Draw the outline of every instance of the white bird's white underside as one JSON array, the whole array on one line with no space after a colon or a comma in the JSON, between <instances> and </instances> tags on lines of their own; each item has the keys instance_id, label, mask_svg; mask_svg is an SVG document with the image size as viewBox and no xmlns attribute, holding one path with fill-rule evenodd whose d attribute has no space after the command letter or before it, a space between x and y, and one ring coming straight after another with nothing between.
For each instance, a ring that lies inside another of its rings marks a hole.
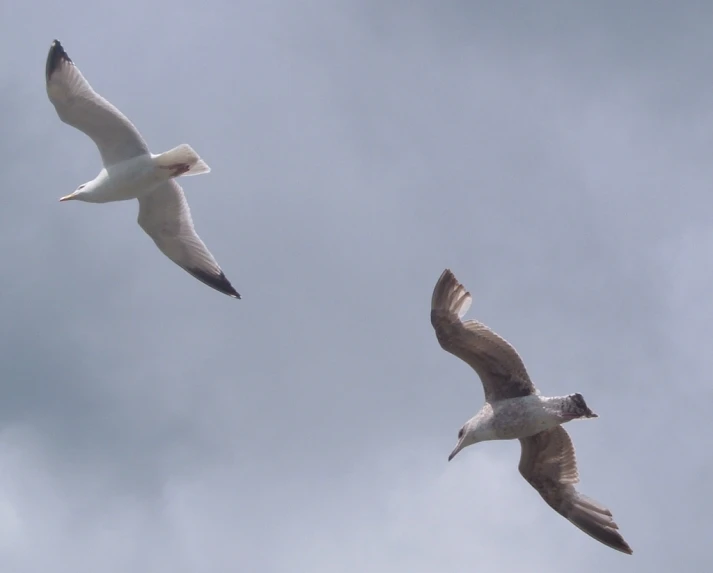
<instances>
[{"instance_id":1,"label":"white bird's white underside","mask_svg":"<svg viewBox=\"0 0 713 573\"><path fill-rule=\"evenodd\" d=\"M146 142L131 121L107 100L95 92L56 40L50 50L46 67L47 93L61 120L88 135L96 144L109 178L114 173L121 177L130 178L133 174L125 169L112 169L119 164L144 155L151 156ZM138 219L139 224L166 256L200 280L226 294L240 298L223 273L216 261L195 231L188 205L182 189L174 179L169 179L150 190L134 189L140 205ZM205 173L210 169L199 159L200 167L195 173ZM107 197L106 201L127 199L124 195L115 198Z\"/></svg>"}]
</instances>

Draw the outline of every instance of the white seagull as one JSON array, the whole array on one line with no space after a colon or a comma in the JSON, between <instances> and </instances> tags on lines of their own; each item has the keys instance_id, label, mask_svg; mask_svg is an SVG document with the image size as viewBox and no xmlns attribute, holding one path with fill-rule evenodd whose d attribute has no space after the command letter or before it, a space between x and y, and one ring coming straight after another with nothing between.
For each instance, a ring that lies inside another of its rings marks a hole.
<instances>
[{"instance_id":1,"label":"white seagull","mask_svg":"<svg viewBox=\"0 0 713 573\"><path fill-rule=\"evenodd\" d=\"M597 502L582 495L573 487L579 480L574 449L570 437L561 425L574 419L598 417L587 406L580 393L559 397L542 397L531 382L521 358L510 344L483 324L475 320L461 321L472 301L471 295L457 280L450 270L445 269L436 285L432 296L431 321L441 347L469 364L478 374L484 387L485 401L484 407L459 430L457 445L449 457L449 462L461 449L478 442L489 440L519 439L521 443L520 473L538 492L551 507L593 538L610 547L630 555L632 550L620 534L609 510Z\"/></svg>"},{"instance_id":2,"label":"white seagull","mask_svg":"<svg viewBox=\"0 0 713 573\"><path fill-rule=\"evenodd\" d=\"M211 287L234 298L241 298L195 231L189 208L182 189L174 179L182 175L196 175L209 172L210 168L189 145L184 144L159 155L151 154L142 136L129 119L108 101L95 92L66 53L59 41L55 40L50 48L46 64L46 89L60 119L88 135L98 147L104 167L93 180L79 186L76 191L61 198L60 201L76 200L97 203L137 199L139 203L138 223L166 256L196 278Z\"/></svg>"}]
</instances>

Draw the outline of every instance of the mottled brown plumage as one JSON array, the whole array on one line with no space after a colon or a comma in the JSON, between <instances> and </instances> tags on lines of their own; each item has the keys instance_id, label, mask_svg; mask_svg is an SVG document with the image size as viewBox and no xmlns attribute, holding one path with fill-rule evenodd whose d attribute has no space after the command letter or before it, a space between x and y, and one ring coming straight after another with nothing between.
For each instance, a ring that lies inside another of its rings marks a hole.
<instances>
[{"instance_id":1,"label":"mottled brown plumage","mask_svg":"<svg viewBox=\"0 0 713 573\"><path fill-rule=\"evenodd\" d=\"M489 402L535 394L536 390L530 379L523 362L513 346L482 323L476 320L461 321L461 317L467 312L472 300L470 293L460 284L450 270L445 270L434 289L432 300L431 322L435 330L438 341L443 349L460 358L468 364L478 373L484 388L485 400ZM451 307L445 308L436 302L447 298L451 301ZM453 308L459 309L454 313Z\"/></svg>"},{"instance_id":2,"label":"mottled brown plumage","mask_svg":"<svg viewBox=\"0 0 713 573\"><path fill-rule=\"evenodd\" d=\"M584 496L577 491L574 486L579 480L574 447L566 430L560 426L550 430L544 431L527 438L521 438L521 458L519 466L520 473L538 492L551 507L593 538L612 548L631 555L632 550L620 534L609 510L597 502Z\"/></svg>"},{"instance_id":3,"label":"mottled brown plumage","mask_svg":"<svg viewBox=\"0 0 713 573\"><path fill-rule=\"evenodd\" d=\"M540 396L530 379L523 362L514 347L483 324L475 320L461 321L471 303L472 296L447 268L434 288L431 307L431 321L441 348L467 362L477 373L483 385L486 403L480 411L463 426L458 435L458 443L449 460L465 447L481 441L501 439L520 439L522 450L519 468L521 473L551 507L593 538L614 549L629 554L633 552L620 534L608 508L578 493L574 486L579 481L574 450L570 437L562 425L574 419L596 417L580 394L549 398Z\"/></svg>"}]
</instances>

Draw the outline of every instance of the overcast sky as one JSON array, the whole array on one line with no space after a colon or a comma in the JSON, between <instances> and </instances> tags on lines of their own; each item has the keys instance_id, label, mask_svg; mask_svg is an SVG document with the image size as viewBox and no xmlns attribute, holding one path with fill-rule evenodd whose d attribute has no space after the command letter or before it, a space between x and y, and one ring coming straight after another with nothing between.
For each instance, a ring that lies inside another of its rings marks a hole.
<instances>
[{"instance_id":1,"label":"overcast sky","mask_svg":"<svg viewBox=\"0 0 713 573\"><path fill-rule=\"evenodd\" d=\"M700 2L492 3L463 1L222 1L44 2L0 5L0 155L3 159L0 234L5 256L0 275L0 570L7 573L190 572L448 573L452 572L683 571L712 567L713 462L710 405L713 395L713 103L713 5ZM448 266L475 296L470 312L515 344L543 395L582 393L599 418L567 425L577 449L582 492L608 506L635 555L625 556L592 540L550 509L518 472L518 442L478 443L447 463L458 429L483 403L482 385L466 364L441 350L429 322L430 292ZM136 224L137 202L97 205L56 201L96 175L101 161L91 140L59 120L44 90L44 58L57 37L91 83L138 126L155 154L186 141L213 167L209 175L182 179L197 229L244 300L236 301L209 289L165 258Z\"/></svg>"}]
</instances>

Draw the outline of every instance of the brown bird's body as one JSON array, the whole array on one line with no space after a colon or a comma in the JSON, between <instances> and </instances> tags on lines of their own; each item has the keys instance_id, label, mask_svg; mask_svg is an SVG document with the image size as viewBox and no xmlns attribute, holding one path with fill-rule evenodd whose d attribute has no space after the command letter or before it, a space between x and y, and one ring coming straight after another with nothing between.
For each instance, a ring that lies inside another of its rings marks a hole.
<instances>
[{"instance_id":1,"label":"brown bird's body","mask_svg":"<svg viewBox=\"0 0 713 573\"><path fill-rule=\"evenodd\" d=\"M574 486L579 480L574 449L570 437L561 425L574 419L598 417L589 408L580 393L559 397L541 397L530 379L521 358L510 344L483 324L475 320L461 321L471 303L472 297L449 270L445 270L436 284L432 298L431 319L438 340L443 349L465 361L477 372L483 384L486 402L482 409L462 427L458 435L458 444L450 456L449 461L462 449L480 441L506 439L519 439L521 443L520 472L550 506L587 534L604 544L623 553L631 554L632 550L621 535L607 508L579 493Z\"/></svg>"}]
</instances>

